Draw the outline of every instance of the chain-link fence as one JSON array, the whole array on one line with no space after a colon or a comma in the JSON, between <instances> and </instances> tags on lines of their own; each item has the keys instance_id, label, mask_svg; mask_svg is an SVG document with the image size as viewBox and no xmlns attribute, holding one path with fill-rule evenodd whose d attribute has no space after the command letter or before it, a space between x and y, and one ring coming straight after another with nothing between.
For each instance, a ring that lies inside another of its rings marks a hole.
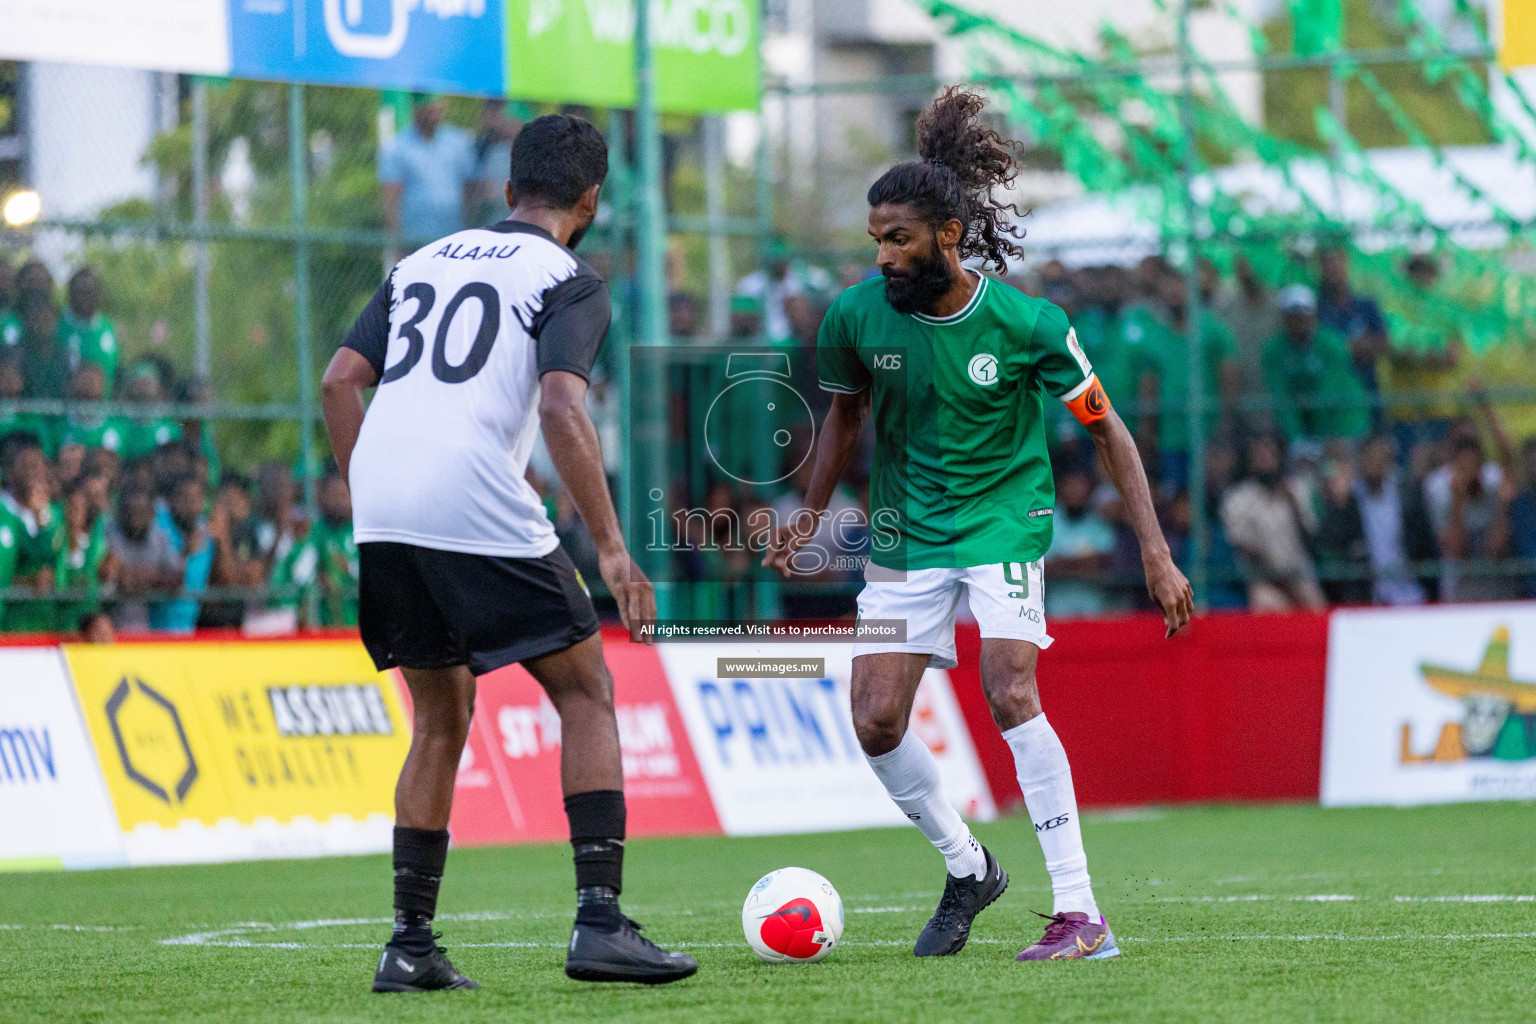
<instances>
[{"instance_id":1,"label":"chain-link fence","mask_svg":"<svg viewBox=\"0 0 1536 1024\"><path fill-rule=\"evenodd\" d=\"M1526 596L1536 578L1536 360L1530 135L1510 119L1530 103L1494 66L1481 28L1450 43L1405 3L1369 45L1294 53L1290 23L1263 27L1238 59L1201 57L1171 15L1167 47L1151 52L1109 32L1092 60L943 3L927 4L960 53L1000 132L1022 142L1016 192L1028 253L1005 280L1061 306L1143 455L1170 543L1209 606L1257 608ZM355 619L356 565L345 486L327 476L314 382L389 264L420 232L391 147L426 116L457 148L460 224L497 218L506 152L518 123L545 108L453 98L425 103L377 91L149 75L143 131L96 134L126 109L120 72L50 81L52 105L29 101L27 68L3 66L0 175L10 190L44 169L79 174L97 149L138 145L129 192L0 234L5 340L0 385L8 563L6 628L75 630L91 611L114 610L122 627L347 625ZM582 111L609 134L614 162L598 223L581 250L611 282L616 316L590 401L633 547L658 530L673 542L645 555L673 618L847 615L874 532L864 517L873 446L864 444L833 504L851 517L817 542L828 558L787 585L763 571L755 514L791 515L802 495L825 396L814 384L816 330L839 291L878 273L865 232L865 190L891 163L915 156L914 120L941 84L931 60L898 48L845 81L772 79L760 113L663 121L663 182L669 226L664 295L671 345L652 351L636 343L644 277L637 273L636 124L628 112ZM1051 615L1100 614L1142 606L1139 553L1084 431L1046 402L1058 496L1047 603ZM548 460L536 454L530 471L567 546L600 592L591 543ZM754 412L776 385L780 360L796 401ZM732 356L757 358L755 370L732 374Z\"/></svg>"}]
</instances>

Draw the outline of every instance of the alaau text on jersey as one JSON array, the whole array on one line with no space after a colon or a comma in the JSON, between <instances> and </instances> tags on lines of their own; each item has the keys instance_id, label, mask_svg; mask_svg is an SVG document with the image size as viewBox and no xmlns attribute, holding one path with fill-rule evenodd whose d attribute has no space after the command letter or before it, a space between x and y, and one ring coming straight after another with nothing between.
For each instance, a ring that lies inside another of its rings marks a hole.
<instances>
[{"instance_id":1,"label":"alaau text on jersey","mask_svg":"<svg viewBox=\"0 0 1536 1024\"><path fill-rule=\"evenodd\" d=\"M1046 393L1066 403L1084 423L1107 416L1109 405L1062 309L979 274L971 301L955 315L942 318L896 312L885 298L883 279L876 278L844 291L830 309L817 340L820 386L833 392L858 393L870 387L876 446L870 493L870 515L886 514L900 540L883 551L876 545L871 559L890 569L958 568L1002 562L1032 562L1042 557L1051 542L1054 495L1042 402Z\"/></svg>"},{"instance_id":2,"label":"alaau text on jersey","mask_svg":"<svg viewBox=\"0 0 1536 1024\"><path fill-rule=\"evenodd\" d=\"M435 242L402 259L359 317L344 344L364 355L379 375L379 386L365 417L350 468L356 541L403 543L431 549L516 558L539 558L552 552L559 543L539 497L524 476L538 430L537 403L540 376L554 370L588 377L612 316L607 287L591 267L537 226L508 220L488 228L462 231Z\"/></svg>"}]
</instances>

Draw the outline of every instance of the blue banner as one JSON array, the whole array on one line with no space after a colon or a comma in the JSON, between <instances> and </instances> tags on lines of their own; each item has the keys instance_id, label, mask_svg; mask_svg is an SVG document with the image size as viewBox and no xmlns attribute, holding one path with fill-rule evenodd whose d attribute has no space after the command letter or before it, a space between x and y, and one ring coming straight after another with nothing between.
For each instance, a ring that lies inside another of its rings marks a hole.
<instances>
[{"instance_id":1,"label":"blue banner","mask_svg":"<svg viewBox=\"0 0 1536 1024\"><path fill-rule=\"evenodd\" d=\"M504 15L502 0L230 0L231 76L475 95L505 95Z\"/></svg>"}]
</instances>

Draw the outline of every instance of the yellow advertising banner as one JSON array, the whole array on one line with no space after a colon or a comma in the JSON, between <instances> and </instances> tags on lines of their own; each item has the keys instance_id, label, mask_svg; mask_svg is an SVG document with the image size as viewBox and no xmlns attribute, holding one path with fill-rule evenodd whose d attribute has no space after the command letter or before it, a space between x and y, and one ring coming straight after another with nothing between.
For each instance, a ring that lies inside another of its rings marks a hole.
<instances>
[{"instance_id":1,"label":"yellow advertising banner","mask_svg":"<svg viewBox=\"0 0 1536 1024\"><path fill-rule=\"evenodd\" d=\"M391 676L377 673L359 643L322 641L224 644L179 643L65 647L66 656L120 825L126 834L141 826L171 828L222 823L285 825L299 818L323 824L339 816L359 819L392 814L395 781L409 745L409 724Z\"/></svg>"},{"instance_id":2,"label":"yellow advertising banner","mask_svg":"<svg viewBox=\"0 0 1536 1024\"><path fill-rule=\"evenodd\" d=\"M1536 0L1504 0L1502 15L1502 45L1500 51L1500 62L1506 70L1536 65Z\"/></svg>"}]
</instances>

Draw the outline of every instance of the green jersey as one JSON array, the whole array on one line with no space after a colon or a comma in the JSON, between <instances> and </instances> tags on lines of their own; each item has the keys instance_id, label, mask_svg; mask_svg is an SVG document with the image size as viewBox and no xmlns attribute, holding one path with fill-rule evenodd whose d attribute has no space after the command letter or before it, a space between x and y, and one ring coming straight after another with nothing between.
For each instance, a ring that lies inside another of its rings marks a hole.
<instances>
[{"instance_id":1,"label":"green jersey","mask_svg":"<svg viewBox=\"0 0 1536 1024\"><path fill-rule=\"evenodd\" d=\"M882 278L864 282L843 292L829 310L817 341L820 386L833 392L856 393L871 388L876 441L870 496L873 562L891 569L916 569L1036 561L1051 545L1054 493L1043 411L1045 394L1068 401L1087 391L1094 373L1062 309L1044 300L1030 297L1001 282L981 277L969 304L950 318L898 314L886 300Z\"/></svg>"},{"instance_id":2,"label":"green jersey","mask_svg":"<svg viewBox=\"0 0 1536 1024\"><path fill-rule=\"evenodd\" d=\"M268 600L268 607L299 609L304 602L304 596L316 582L319 553L310 535L300 540L290 534L276 539L272 557L273 561L268 584L273 593Z\"/></svg>"},{"instance_id":3,"label":"green jersey","mask_svg":"<svg viewBox=\"0 0 1536 1024\"><path fill-rule=\"evenodd\" d=\"M310 540L316 547L319 555L319 576L321 587L320 622L322 626L356 626L358 619L358 584L360 577L359 556L350 521L333 526L322 518L311 531Z\"/></svg>"},{"instance_id":4,"label":"green jersey","mask_svg":"<svg viewBox=\"0 0 1536 1024\"><path fill-rule=\"evenodd\" d=\"M78 590L84 595L76 600L60 602L55 609L55 631L72 632L77 629L81 618L99 608L100 569L108 553L104 518L98 517L90 531L77 535L61 546L56 558L55 573L55 588L60 591Z\"/></svg>"},{"instance_id":5,"label":"green jersey","mask_svg":"<svg viewBox=\"0 0 1536 1024\"><path fill-rule=\"evenodd\" d=\"M124 459L133 459L151 454L160 446L180 440L182 436L182 429L178 421L170 417L156 417L147 421L129 421L122 453Z\"/></svg>"},{"instance_id":6,"label":"green jersey","mask_svg":"<svg viewBox=\"0 0 1536 1024\"><path fill-rule=\"evenodd\" d=\"M26 433L36 437L45 454L51 459L57 456L58 446L58 417L52 417L34 413L13 413L8 415L0 416L0 438L15 433Z\"/></svg>"},{"instance_id":7,"label":"green jersey","mask_svg":"<svg viewBox=\"0 0 1536 1024\"><path fill-rule=\"evenodd\" d=\"M14 311L8 311L0 313L0 344L4 350L13 351L20 345L24 331L24 325L18 314Z\"/></svg>"},{"instance_id":8,"label":"green jersey","mask_svg":"<svg viewBox=\"0 0 1536 1024\"><path fill-rule=\"evenodd\" d=\"M60 321L60 334L73 371L83 362L93 363L101 367L105 378L105 396L109 399L113 395L118 363L118 346L114 323L98 311L90 320L79 320L71 310L65 310Z\"/></svg>"},{"instance_id":9,"label":"green jersey","mask_svg":"<svg viewBox=\"0 0 1536 1024\"><path fill-rule=\"evenodd\" d=\"M1130 305L1111 315L1101 308L1091 306L1074 324L1081 345L1107 394L1128 402L1138 397L1141 375L1155 365L1155 352L1165 344L1168 329L1144 306Z\"/></svg>"},{"instance_id":10,"label":"green jersey","mask_svg":"<svg viewBox=\"0 0 1536 1024\"><path fill-rule=\"evenodd\" d=\"M0 588L8 588L13 584L20 552L20 541L22 533L18 525L4 508L0 508ZM11 629L5 613L5 602L0 599L0 628Z\"/></svg>"},{"instance_id":11,"label":"green jersey","mask_svg":"<svg viewBox=\"0 0 1536 1024\"><path fill-rule=\"evenodd\" d=\"M64 540L62 505L55 503L50 505L45 516L40 520L29 510L23 508L7 492L0 503L0 529L9 529L15 536L15 549L12 576L30 578L46 568L53 568ZM6 629L13 632L46 632L54 629L54 605L49 599L14 601L9 605L5 620Z\"/></svg>"},{"instance_id":12,"label":"green jersey","mask_svg":"<svg viewBox=\"0 0 1536 1024\"><path fill-rule=\"evenodd\" d=\"M101 448L117 453L123 452L131 427L126 417L112 416L98 419L70 414L65 420L59 435L59 448L77 444L89 448Z\"/></svg>"},{"instance_id":13,"label":"green jersey","mask_svg":"<svg viewBox=\"0 0 1536 1024\"><path fill-rule=\"evenodd\" d=\"M1186 453L1189 446L1189 420L1188 415L1190 378L1187 335L1168 326L1165 341L1152 350L1155 360L1154 371L1157 375L1160 411L1158 417L1158 448L1163 451ZM1230 330L1211 315L1201 317L1201 386L1206 409L1204 433L1208 437L1214 433L1219 423L1221 366L1236 356L1236 342Z\"/></svg>"},{"instance_id":14,"label":"green jersey","mask_svg":"<svg viewBox=\"0 0 1536 1024\"><path fill-rule=\"evenodd\" d=\"M1303 348L1292 344L1284 334L1276 335L1265 345L1262 355L1266 386L1275 401L1275 420L1288 440L1305 437L1319 440L1363 436L1370 429L1369 399L1342 334L1319 324L1311 344Z\"/></svg>"}]
</instances>

